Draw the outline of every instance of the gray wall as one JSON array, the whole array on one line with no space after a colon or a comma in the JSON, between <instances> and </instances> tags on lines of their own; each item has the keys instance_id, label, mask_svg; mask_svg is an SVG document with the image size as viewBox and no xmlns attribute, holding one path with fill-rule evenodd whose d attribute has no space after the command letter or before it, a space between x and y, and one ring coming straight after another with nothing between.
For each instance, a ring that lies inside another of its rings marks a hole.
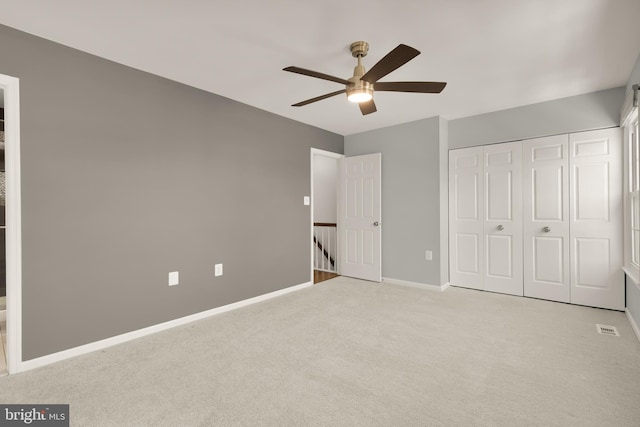
<instances>
[{"instance_id":1,"label":"gray wall","mask_svg":"<svg viewBox=\"0 0 640 427\"><path fill-rule=\"evenodd\" d=\"M441 285L440 230L440 121L438 117L432 118L353 135L346 136L344 141L345 155L352 156L382 152L382 273L383 277L433 285ZM433 261L425 261L425 250L433 250Z\"/></svg>"},{"instance_id":2,"label":"gray wall","mask_svg":"<svg viewBox=\"0 0 640 427\"><path fill-rule=\"evenodd\" d=\"M309 281L310 267L310 213L302 198L310 193L310 146L342 153L343 137L259 110L240 103L104 60L0 25L0 73L20 78L21 100L23 284L23 359L27 360ZM180 270L180 286L167 287L167 272ZM224 263L224 277L213 278L213 264Z\"/></svg>"},{"instance_id":3,"label":"gray wall","mask_svg":"<svg viewBox=\"0 0 640 427\"><path fill-rule=\"evenodd\" d=\"M530 138L619 126L619 112L624 100L625 92L624 87L612 89L576 96L474 116L449 121L449 149L512 141Z\"/></svg>"},{"instance_id":4,"label":"gray wall","mask_svg":"<svg viewBox=\"0 0 640 427\"><path fill-rule=\"evenodd\" d=\"M439 117L439 184L440 192L439 196L440 220L440 244L439 253L437 256L440 260L440 283L441 285L449 282L449 261L448 257L449 251L449 219L448 198L449 194L448 189L448 152L449 130L449 123L446 119Z\"/></svg>"},{"instance_id":5,"label":"gray wall","mask_svg":"<svg viewBox=\"0 0 640 427\"><path fill-rule=\"evenodd\" d=\"M447 171L448 149L503 142L549 135L617 126L619 122L619 111L624 98L623 87L449 121L438 117L345 137L345 154L349 156L378 152L382 152L383 242L383 277L439 285L448 282L448 180ZM434 250L434 260L430 262L424 260L424 250Z\"/></svg>"}]
</instances>

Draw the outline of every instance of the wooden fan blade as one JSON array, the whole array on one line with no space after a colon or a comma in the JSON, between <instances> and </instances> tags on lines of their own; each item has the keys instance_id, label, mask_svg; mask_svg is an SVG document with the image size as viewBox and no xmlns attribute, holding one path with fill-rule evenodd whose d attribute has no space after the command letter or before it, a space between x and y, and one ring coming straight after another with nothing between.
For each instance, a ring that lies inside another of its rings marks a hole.
<instances>
[{"instance_id":1,"label":"wooden fan blade","mask_svg":"<svg viewBox=\"0 0 640 427\"><path fill-rule=\"evenodd\" d=\"M404 44L400 44L379 61L367 72L363 75L362 79L370 83L375 83L376 81L390 73L420 54L418 50Z\"/></svg>"},{"instance_id":2,"label":"wooden fan blade","mask_svg":"<svg viewBox=\"0 0 640 427\"><path fill-rule=\"evenodd\" d=\"M314 71L301 68L293 66L290 66L283 69L283 71L286 71L313 77L320 79L331 81L342 84L346 85L353 84L347 80Z\"/></svg>"},{"instance_id":3,"label":"wooden fan blade","mask_svg":"<svg viewBox=\"0 0 640 427\"><path fill-rule=\"evenodd\" d=\"M298 107L306 105L315 102L347 92L344 89L342 90L330 93L310 99L291 105L293 106Z\"/></svg>"},{"instance_id":4,"label":"wooden fan blade","mask_svg":"<svg viewBox=\"0 0 640 427\"><path fill-rule=\"evenodd\" d=\"M412 92L417 93L440 93L445 87L447 83L445 82L379 82L374 85L374 91Z\"/></svg>"},{"instance_id":5,"label":"wooden fan blade","mask_svg":"<svg viewBox=\"0 0 640 427\"><path fill-rule=\"evenodd\" d=\"M365 115L376 112L377 110L376 106L373 99L370 100L370 101L359 103L359 107L363 115Z\"/></svg>"}]
</instances>

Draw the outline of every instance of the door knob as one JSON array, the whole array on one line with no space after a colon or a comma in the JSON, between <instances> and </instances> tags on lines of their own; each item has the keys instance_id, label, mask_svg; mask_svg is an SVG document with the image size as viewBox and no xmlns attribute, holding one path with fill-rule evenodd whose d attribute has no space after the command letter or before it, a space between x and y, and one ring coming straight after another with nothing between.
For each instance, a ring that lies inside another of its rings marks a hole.
<instances>
[{"instance_id":1,"label":"door knob","mask_svg":"<svg viewBox=\"0 0 640 427\"><path fill-rule=\"evenodd\" d=\"M547 233L551 231L550 227L546 226L542 228L542 231L546 233Z\"/></svg>"},{"instance_id":2,"label":"door knob","mask_svg":"<svg viewBox=\"0 0 640 427\"><path fill-rule=\"evenodd\" d=\"M497 230L501 231L504 230L504 226L502 225L498 225L497 228Z\"/></svg>"},{"instance_id":3,"label":"door knob","mask_svg":"<svg viewBox=\"0 0 640 427\"><path fill-rule=\"evenodd\" d=\"M376 227L379 226L379 222L377 221L376 221L372 224Z\"/></svg>"}]
</instances>

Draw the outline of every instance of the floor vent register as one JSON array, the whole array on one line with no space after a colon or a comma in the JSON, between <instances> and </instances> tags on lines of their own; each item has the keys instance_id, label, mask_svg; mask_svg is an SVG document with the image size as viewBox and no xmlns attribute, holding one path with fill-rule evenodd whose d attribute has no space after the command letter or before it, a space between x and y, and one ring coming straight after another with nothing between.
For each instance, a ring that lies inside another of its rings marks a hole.
<instances>
[{"instance_id":1,"label":"floor vent register","mask_svg":"<svg viewBox=\"0 0 640 427\"><path fill-rule=\"evenodd\" d=\"M599 333L604 335L619 336L619 334L616 327L607 325L597 324L596 324L598 332Z\"/></svg>"}]
</instances>

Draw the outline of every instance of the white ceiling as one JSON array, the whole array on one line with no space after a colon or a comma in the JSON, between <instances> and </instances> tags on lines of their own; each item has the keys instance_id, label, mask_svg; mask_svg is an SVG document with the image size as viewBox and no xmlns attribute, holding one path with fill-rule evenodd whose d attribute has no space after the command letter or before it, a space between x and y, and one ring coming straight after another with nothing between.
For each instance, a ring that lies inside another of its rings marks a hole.
<instances>
[{"instance_id":1,"label":"white ceiling","mask_svg":"<svg viewBox=\"0 0 640 427\"><path fill-rule=\"evenodd\" d=\"M203 89L280 115L345 135L439 115L452 119L625 85L640 51L640 0L319 0L312 2L302 0L69 0L0 0L0 23L145 71ZM341 95L297 109L290 104L344 88L339 84L280 71L289 64L345 78L351 77L355 63L348 49L351 42L365 39L371 46L364 65L368 68L401 42L416 48L423 53L381 81L421 80L449 82L442 95L376 92L377 113L362 117L357 107Z\"/></svg>"}]
</instances>

